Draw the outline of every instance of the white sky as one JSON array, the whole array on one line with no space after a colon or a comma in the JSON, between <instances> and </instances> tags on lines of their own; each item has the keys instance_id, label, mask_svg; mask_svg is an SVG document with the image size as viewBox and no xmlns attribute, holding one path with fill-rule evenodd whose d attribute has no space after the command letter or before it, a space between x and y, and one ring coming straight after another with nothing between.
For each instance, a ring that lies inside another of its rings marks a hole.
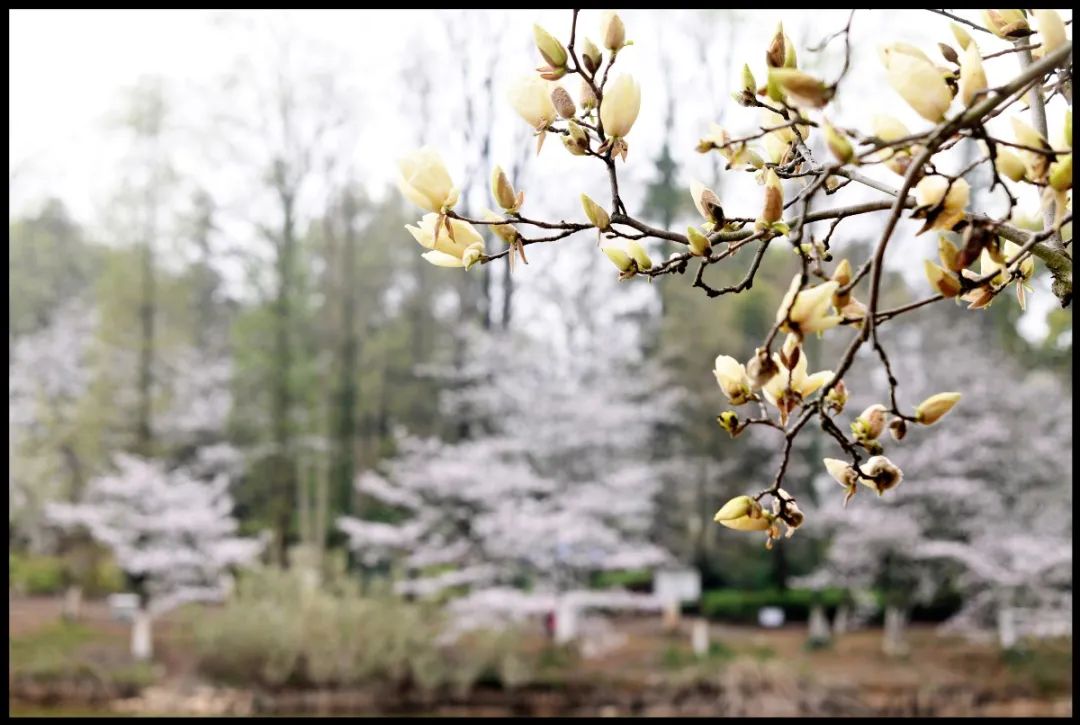
<instances>
[{"instance_id":1,"label":"white sky","mask_svg":"<svg viewBox=\"0 0 1080 725\"><path fill-rule=\"evenodd\" d=\"M381 194L394 177L394 159L417 144L416 120L408 118L408 85L401 68L417 55L433 70L440 89L429 142L440 149L452 170L462 170L471 159L461 140L460 72L454 64L460 52L485 53L475 42L466 49L449 47L444 26L446 22L504 23L495 76L499 123L494 141L494 160L509 168L521 122L505 106L505 85L537 64L531 46L531 24L537 21L560 36L566 33L568 11L473 11L451 15L421 10L260 12L9 10L10 215L26 211L47 195L60 196L82 223L101 226L110 192L118 185L118 160L127 150L108 125L124 90L146 74L159 74L175 81L184 121L213 134L200 103L237 56L245 54L249 36L237 27L249 22L277 22L341 58L341 82L350 89L359 140L345 152L374 194ZM800 65L828 76L840 68L839 42L819 57L804 49L845 24L847 11L735 11L743 19L730 50L724 27L716 29L705 67L693 56L693 32L701 32L702 17L697 11L623 11L632 47L620 54L619 67L641 81L643 109L630 139L631 149L623 183L630 207L640 203L643 182L651 178L666 101L659 59L666 57L678 88L677 158L686 184L693 177L712 183L710 160L692 150L721 105L727 107L724 125L736 132L755 127L756 114L733 105L725 96L745 60L760 75L763 50L779 16L800 50ZM875 46L896 39L918 44L933 56L936 41L952 42L946 22L923 11L859 11L853 24L856 62L828 114L837 123L868 128L871 114L887 110L915 129L926 125L888 90ZM534 216L580 217L576 193L583 191L603 198L603 171L568 155L553 138L529 168L527 195ZM725 201L733 195L753 207L758 193L748 175L725 184ZM1038 333L1050 301L1044 292L1036 295L1024 328ZM582 11L578 31L597 39L598 10ZM987 63L988 73L1007 72L1015 59L1008 56ZM917 255L903 255L914 280L922 278ZM996 49L1003 41L977 34L981 47ZM895 186L898 178L873 172ZM919 241L931 257L933 243ZM197 142L185 152L198 155Z\"/></svg>"}]
</instances>

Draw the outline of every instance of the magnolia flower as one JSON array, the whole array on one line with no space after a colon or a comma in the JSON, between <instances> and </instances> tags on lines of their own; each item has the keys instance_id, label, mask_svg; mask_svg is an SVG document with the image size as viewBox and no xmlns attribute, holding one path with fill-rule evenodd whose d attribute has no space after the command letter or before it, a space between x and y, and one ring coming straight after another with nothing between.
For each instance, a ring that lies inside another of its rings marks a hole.
<instances>
[{"instance_id":1,"label":"magnolia flower","mask_svg":"<svg viewBox=\"0 0 1080 725\"><path fill-rule=\"evenodd\" d=\"M624 138L630 131L639 113L641 97L639 84L629 75L623 74L618 77L605 92L600 107L600 118L606 134L611 137L619 139Z\"/></svg>"},{"instance_id":2,"label":"magnolia flower","mask_svg":"<svg viewBox=\"0 0 1080 725\"><path fill-rule=\"evenodd\" d=\"M780 220L783 212L783 187L774 170L770 168L765 171L764 177L765 185L765 193L761 215L757 222L758 226L768 226Z\"/></svg>"},{"instance_id":3,"label":"magnolia flower","mask_svg":"<svg viewBox=\"0 0 1080 725\"><path fill-rule=\"evenodd\" d=\"M769 82L774 83L784 92L795 105L816 108L823 108L831 98L833 91L823 81L795 68L772 68L769 72Z\"/></svg>"},{"instance_id":4,"label":"magnolia flower","mask_svg":"<svg viewBox=\"0 0 1080 725\"><path fill-rule=\"evenodd\" d=\"M876 113L872 120L872 125L874 136L887 143L893 142L911 135L907 127L893 117ZM903 176L906 172L911 159L911 150L906 148L886 148L879 151L876 155L880 160L884 161L887 168L897 174Z\"/></svg>"},{"instance_id":5,"label":"magnolia flower","mask_svg":"<svg viewBox=\"0 0 1080 725\"><path fill-rule=\"evenodd\" d=\"M958 279L953 274L939 266L928 260L924 260L924 269L926 276L932 287L945 297L950 298L954 297L960 293L962 288Z\"/></svg>"},{"instance_id":6,"label":"magnolia flower","mask_svg":"<svg viewBox=\"0 0 1080 725\"><path fill-rule=\"evenodd\" d=\"M902 470L884 456L878 455L870 458L861 468L865 476L859 479L861 483L874 490L881 496L887 491L899 485L903 478Z\"/></svg>"},{"instance_id":7,"label":"magnolia flower","mask_svg":"<svg viewBox=\"0 0 1080 725\"><path fill-rule=\"evenodd\" d=\"M517 212L523 202L524 196L523 192L516 193L508 178L499 165L493 169L491 180L491 191L493 199L505 210L509 212Z\"/></svg>"},{"instance_id":8,"label":"magnolia flower","mask_svg":"<svg viewBox=\"0 0 1080 725\"><path fill-rule=\"evenodd\" d=\"M706 222L722 225L724 221L724 217L719 198L712 190L706 187L701 182L691 179L690 190L694 205Z\"/></svg>"},{"instance_id":9,"label":"magnolia flower","mask_svg":"<svg viewBox=\"0 0 1080 725\"><path fill-rule=\"evenodd\" d=\"M1060 16L1056 11L1048 9L1034 9L1032 13L1036 22L1038 32L1041 37L1041 54L1044 55L1054 50L1062 45L1067 41L1064 24Z\"/></svg>"},{"instance_id":10,"label":"magnolia flower","mask_svg":"<svg viewBox=\"0 0 1080 725\"><path fill-rule=\"evenodd\" d=\"M766 400L780 411L782 422L786 423L788 414L806 398L815 392L833 377L833 372L828 370L818 372L811 375L807 374L808 363L806 355L800 352L793 369L787 368L779 354L774 353L773 360L777 367L778 372L765 383L761 389Z\"/></svg>"},{"instance_id":11,"label":"magnolia flower","mask_svg":"<svg viewBox=\"0 0 1080 725\"><path fill-rule=\"evenodd\" d=\"M918 206L913 211L913 217L926 219L926 223L918 233L933 229L951 231L965 217L965 211L970 195L970 185L962 177L951 181L943 176L934 175L925 177L916 185L915 193Z\"/></svg>"},{"instance_id":12,"label":"magnolia flower","mask_svg":"<svg viewBox=\"0 0 1080 725\"><path fill-rule=\"evenodd\" d=\"M652 265L651 259L642 245L635 240L630 239L626 243L627 250L634 261L638 269L643 271L651 269Z\"/></svg>"},{"instance_id":13,"label":"magnolia flower","mask_svg":"<svg viewBox=\"0 0 1080 725\"><path fill-rule=\"evenodd\" d=\"M1024 162L1017 153L1000 146L996 150L995 167L998 173L1010 179L1015 182L1018 182L1024 178L1026 171L1026 166Z\"/></svg>"},{"instance_id":14,"label":"magnolia flower","mask_svg":"<svg viewBox=\"0 0 1080 725\"><path fill-rule=\"evenodd\" d=\"M925 425L932 425L949 412L960 398L962 394L955 392L935 394L926 399L916 408L915 417L918 422Z\"/></svg>"},{"instance_id":15,"label":"magnolia flower","mask_svg":"<svg viewBox=\"0 0 1080 725\"><path fill-rule=\"evenodd\" d=\"M773 524L773 516L765 511L759 503L749 496L743 495L729 500L714 516L714 521L726 527L742 531L761 531L768 530Z\"/></svg>"},{"instance_id":16,"label":"magnolia flower","mask_svg":"<svg viewBox=\"0 0 1080 725\"><path fill-rule=\"evenodd\" d=\"M779 369L775 361L768 354L765 348L757 348L754 356L748 362L746 368L747 375L752 389L759 389L778 373Z\"/></svg>"},{"instance_id":17,"label":"magnolia flower","mask_svg":"<svg viewBox=\"0 0 1080 725\"><path fill-rule=\"evenodd\" d=\"M469 268L479 260L484 251L483 238L472 225L464 221L446 218L434 213L428 213L422 218L419 227L409 225L405 227L422 246L432 250L422 255L424 259L436 266ZM442 225L448 221L452 229L452 236Z\"/></svg>"},{"instance_id":18,"label":"magnolia flower","mask_svg":"<svg viewBox=\"0 0 1080 725\"><path fill-rule=\"evenodd\" d=\"M542 131L557 118L557 112L551 99L551 83L535 76L523 76L509 89L508 98L515 111L533 128L538 131Z\"/></svg>"},{"instance_id":19,"label":"magnolia flower","mask_svg":"<svg viewBox=\"0 0 1080 725\"><path fill-rule=\"evenodd\" d=\"M1050 150L1049 142L1037 131L1021 119L1013 115L1010 120L1016 142L1021 145L1037 149ZM1018 153L1025 163L1028 181L1041 182L1045 181L1050 162L1048 156L1034 151L1021 150Z\"/></svg>"},{"instance_id":20,"label":"magnolia flower","mask_svg":"<svg viewBox=\"0 0 1080 725\"><path fill-rule=\"evenodd\" d=\"M741 405L752 399L751 385L745 367L734 358L726 355L718 355L715 360L713 372L720 387L733 405Z\"/></svg>"},{"instance_id":21,"label":"magnolia flower","mask_svg":"<svg viewBox=\"0 0 1080 725\"><path fill-rule=\"evenodd\" d=\"M625 44L625 27L620 17L613 11L605 11L601 17L601 30L600 34L603 39L603 43L606 48L613 52L620 50Z\"/></svg>"},{"instance_id":22,"label":"magnolia flower","mask_svg":"<svg viewBox=\"0 0 1080 725\"><path fill-rule=\"evenodd\" d=\"M983 67L981 55L977 46L973 41L964 51L960 58L959 93L964 104L968 106L972 105L980 93L986 89L988 85L986 76Z\"/></svg>"},{"instance_id":23,"label":"magnolia flower","mask_svg":"<svg viewBox=\"0 0 1080 725\"><path fill-rule=\"evenodd\" d=\"M623 273L633 272L634 263L630 256L624 251L612 245L606 245L601 247L602 250L612 263Z\"/></svg>"},{"instance_id":24,"label":"magnolia flower","mask_svg":"<svg viewBox=\"0 0 1080 725\"><path fill-rule=\"evenodd\" d=\"M565 66L567 61L567 52L562 43L539 25L534 24L533 28L534 38L537 48L544 60L548 63L551 68L560 68Z\"/></svg>"},{"instance_id":25,"label":"magnolia flower","mask_svg":"<svg viewBox=\"0 0 1080 725\"><path fill-rule=\"evenodd\" d=\"M861 441L876 440L884 430L886 422L885 418L886 408L880 404L875 404L866 408L854 422L850 425L856 440Z\"/></svg>"},{"instance_id":26,"label":"magnolia flower","mask_svg":"<svg viewBox=\"0 0 1080 725\"><path fill-rule=\"evenodd\" d=\"M711 250L711 243L708 237L696 227L691 226L687 228L688 247L690 252L693 256L707 256Z\"/></svg>"},{"instance_id":27,"label":"magnolia flower","mask_svg":"<svg viewBox=\"0 0 1080 725\"><path fill-rule=\"evenodd\" d=\"M1061 156L1049 166L1048 180L1049 184L1052 189L1058 192L1064 192L1072 188L1072 153Z\"/></svg>"},{"instance_id":28,"label":"magnolia flower","mask_svg":"<svg viewBox=\"0 0 1080 725\"><path fill-rule=\"evenodd\" d=\"M1026 37L1031 33L1026 17L1021 9L988 9L983 11L984 26L1000 38L1011 40Z\"/></svg>"},{"instance_id":29,"label":"magnolia flower","mask_svg":"<svg viewBox=\"0 0 1080 725\"><path fill-rule=\"evenodd\" d=\"M428 147L424 147L401 158L398 162L399 173L398 187L406 198L418 206L431 212L441 213L454 206L458 199L459 191L454 185L449 174L438 153Z\"/></svg>"},{"instance_id":30,"label":"magnolia flower","mask_svg":"<svg viewBox=\"0 0 1080 725\"><path fill-rule=\"evenodd\" d=\"M832 124L825 122L824 126L826 142L830 151L839 162L843 164L849 163L854 155L854 149L852 145L845 135L838 131Z\"/></svg>"},{"instance_id":31,"label":"magnolia flower","mask_svg":"<svg viewBox=\"0 0 1080 725\"><path fill-rule=\"evenodd\" d=\"M882 49L881 56L886 69L889 83L917 113L927 120L936 123L942 121L952 101L952 95L941 71L920 51L904 44L893 44Z\"/></svg>"},{"instance_id":32,"label":"magnolia flower","mask_svg":"<svg viewBox=\"0 0 1080 725\"><path fill-rule=\"evenodd\" d=\"M599 230L607 229L610 225L610 217L606 210L585 194L581 193L581 199L582 205L589 222Z\"/></svg>"},{"instance_id":33,"label":"magnolia flower","mask_svg":"<svg viewBox=\"0 0 1080 725\"><path fill-rule=\"evenodd\" d=\"M776 321L781 324L781 329L802 336L810 333L823 331L839 324L842 320L841 315L830 315L829 311L833 297L840 285L833 280L800 291L801 275L795 275L784 298L779 307L776 316Z\"/></svg>"}]
</instances>

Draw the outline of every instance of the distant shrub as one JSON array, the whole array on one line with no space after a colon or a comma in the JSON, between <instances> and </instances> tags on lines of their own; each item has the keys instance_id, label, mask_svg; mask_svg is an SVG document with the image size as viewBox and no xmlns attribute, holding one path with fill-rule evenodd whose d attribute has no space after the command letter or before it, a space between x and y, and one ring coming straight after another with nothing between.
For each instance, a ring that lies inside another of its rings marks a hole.
<instances>
[{"instance_id":1,"label":"distant shrub","mask_svg":"<svg viewBox=\"0 0 1080 725\"><path fill-rule=\"evenodd\" d=\"M846 593L841 589L826 589L819 592L804 589L747 591L733 589L707 590L703 595L701 601L701 613L711 619L748 623L756 623L758 612L762 607L781 607L784 611L786 621L807 621L812 606L816 602L828 609L834 609L844 601Z\"/></svg>"},{"instance_id":2,"label":"distant shrub","mask_svg":"<svg viewBox=\"0 0 1080 725\"><path fill-rule=\"evenodd\" d=\"M19 594L36 596L51 595L61 592L65 586L65 563L60 557L13 553L9 553L9 586Z\"/></svg>"},{"instance_id":3,"label":"distant shrub","mask_svg":"<svg viewBox=\"0 0 1080 725\"><path fill-rule=\"evenodd\" d=\"M201 613L194 623L200 670L210 677L235 684L255 684L266 687L299 686L340 687L373 682L408 684L427 690L449 687L465 691L480 682L507 687L520 685L532 676L531 659L519 650L520 639L515 632L474 632L449 645L440 639L444 622L439 609L433 605L406 602L390 595L363 596L352 580L333 582L306 592L297 576L291 572L267 569L251 572L242 578L232 599L216 613Z\"/></svg>"}]
</instances>

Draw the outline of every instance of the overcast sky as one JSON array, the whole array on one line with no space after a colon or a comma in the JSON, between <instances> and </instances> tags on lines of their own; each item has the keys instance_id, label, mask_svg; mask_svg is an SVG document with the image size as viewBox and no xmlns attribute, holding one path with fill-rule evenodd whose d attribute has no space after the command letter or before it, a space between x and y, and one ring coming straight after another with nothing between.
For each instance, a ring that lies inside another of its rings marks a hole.
<instances>
[{"instance_id":1,"label":"overcast sky","mask_svg":"<svg viewBox=\"0 0 1080 725\"><path fill-rule=\"evenodd\" d=\"M461 84L454 63L457 53L484 53L473 41L466 51L450 46L444 25L449 22L477 23L502 28L495 75L496 101L501 107L493 159L509 167L522 124L506 107L505 88L513 78L530 71L537 59L531 48L531 24L537 21L560 36L567 33L568 11L478 11L443 14L425 10L246 12L176 11L21 11L10 11L10 213L17 216L49 195L60 196L82 223L100 225L110 192L117 183L117 160L126 150L108 124L124 91L146 74L160 74L176 84L188 124L199 125L205 89L219 87L222 74L245 49L244 24L277 22L341 59L339 75L349 92L358 133L356 142L344 151L374 195L382 194L394 177L394 159L417 144L417 125L409 117L407 66L418 58L434 70L439 102L428 143L439 147L452 171L466 168L470 152L459 142L462 107L453 90ZM756 116L725 98L744 61L763 74L762 52L779 18L800 49L799 64L829 76L841 63L839 42L820 55L805 50L845 24L847 11L808 11L736 11L741 21L733 39L720 24L711 36L705 65L694 54L695 40L706 23L699 11L627 11L622 14L635 45L620 54L618 67L640 79L644 106L633 132L625 183L630 206L640 202L644 182L651 178L666 106L663 72L670 65L677 94L676 152L682 182L695 178L711 181L711 160L693 152L693 145L726 105L725 125L737 131L755 128ZM868 129L871 114L887 110L915 128L926 127L887 87L875 47L890 40L912 41L934 55L936 41L952 42L946 22L923 11L860 11L853 22L856 61L828 114L839 123ZM565 194L566 178L574 178L573 191L603 190L603 171L568 155L553 140L531 167L529 199L537 216L577 214L577 193ZM726 193L756 204L752 180L745 175ZM580 32L598 39L598 10L581 12ZM1036 294L1028 331L1038 330L1049 294ZM1011 70L1012 55L988 63L988 72ZM997 49L1003 41L979 34L982 47ZM898 177L872 172L895 186ZM929 256L933 243L918 240ZM922 273L909 263L913 280Z\"/></svg>"}]
</instances>

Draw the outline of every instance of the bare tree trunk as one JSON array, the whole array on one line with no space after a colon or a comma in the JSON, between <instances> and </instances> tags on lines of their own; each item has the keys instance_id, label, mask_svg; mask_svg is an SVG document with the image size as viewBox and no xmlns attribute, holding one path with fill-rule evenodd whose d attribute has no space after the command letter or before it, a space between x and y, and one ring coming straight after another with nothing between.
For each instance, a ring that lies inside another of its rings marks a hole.
<instances>
[{"instance_id":1,"label":"bare tree trunk","mask_svg":"<svg viewBox=\"0 0 1080 725\"><path fill-rule=\"evenodd\" d=\"M885 615L883 643L883 652L888 656L904 656L908 651L908 647L904 636L907 617L906 610L896 605L886 605Z\"/></svg>"},{"instance_id":2,"label":"bare tree trunk","mask_svg":"<svg viewBox=\"0 0 1080 725\"><path fill-rule=\"evenodd\" d=\"M292 517L292 499L294 467L292 451L290 418L292 407L291 380L292 365L290 340L291 300L295 247L293 196L286 186L283 164L276 164L276 180L283 213L283 220L277 258L277 293L275 303L275 369L273 403L273 423L276 464L271 472L274 478L272 510L276 510L277 546L279 561L283 566L287 561L288 534Z\"/></svg>"},{"instance_id":3,"label":"bare tree trunk","mask_svg":"<svg viewBox=\"0 0 1080 725\"><path fill-rule=\"evenodd\" d=\"M339 352L338 386L336 404L334 474L333 472L335 510L345 515L352 511L353 487L355 464L353 453L357 427L356 412L358 401L358 391L355 377L359 354L359 342L356 327L357 300L352 277L355 271L356 225L356 205L352 190L345 190L342 203L342 219L344 228L341 273L339 281L341 292L341 346Z\"/></svg>"},{"instance_id":4,"label":"bare tree trunk","mask_svg":"<svg viewBox=\"0 0 1080 725\"><path fill-rule=\"evenodd\" d=\"M146 605L140 598L140 603L134 614L131 638L131 654L136 661L148 661L153 657L152 623L150 614Z\"/></svg>"}]
</instances>

